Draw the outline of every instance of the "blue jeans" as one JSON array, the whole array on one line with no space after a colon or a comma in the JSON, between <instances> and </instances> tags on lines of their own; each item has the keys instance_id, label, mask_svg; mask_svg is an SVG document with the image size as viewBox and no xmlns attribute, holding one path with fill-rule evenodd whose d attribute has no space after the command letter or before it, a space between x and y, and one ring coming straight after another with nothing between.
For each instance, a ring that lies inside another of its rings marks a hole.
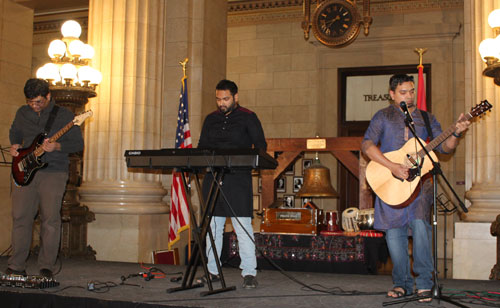
<instances>
[{"instance_id":1,"label":"blue jeans","mask_svg":"<svg viewBox=\"0 0 500 308\"><path fill-rule=\"evenodd\" d=\"M251 237L251 240L238 222L235 217L231 217L232 224L238 239L239 253L241 261L240 265L240 269L242 269L242 277L249 275L256 276L256 267L257 265L254 240L253 229L251 221L252 217L238 217L238 220L242 223L243 227L247 230ZM222 247L223 233L225 225L226 217L213 216L210 224L214 238L217 255L220 258ZM208 269L211 274L218 274L218 270L216 264L213 252L209 241L209 237L207 233L207 245L206 252L208 259Z\"/></svg>"},{"instance_id":2,"label":"blue jeans","mask_svg":"<svg viewBox=\"0 0 500 308\"><path fill-rule=\"evenodd\" d=\"M408 230L411 229L413 240L413 270L416 275L415 281L417 290L430 290L433 286L433 261L431 251L431 227L429 223L423 220L418 219L410 221L409 225L401 228L388 229L386 232L386 239L393 264L393 269L392 274L394 286L404 288L407 294L413 293L413 288L414 280L411 274L410 264L410 260L408 252Z\"/></svg>"}]
</instances>

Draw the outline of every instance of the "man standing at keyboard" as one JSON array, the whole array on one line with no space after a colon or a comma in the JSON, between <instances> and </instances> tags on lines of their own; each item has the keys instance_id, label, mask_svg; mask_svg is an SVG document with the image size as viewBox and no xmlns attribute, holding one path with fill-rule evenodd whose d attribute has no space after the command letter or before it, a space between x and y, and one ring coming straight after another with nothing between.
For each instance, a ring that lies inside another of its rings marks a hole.
<instances>
[{"instance_id":1,"label":"man standing at keyboard","mask_svg":"<svg viewBox=\"0 0 500 308\"><path fill-rule=\"evenodd\" d=\"M233 227L238 239L243 281L243 288L249 289L257 287L256 274L256 258L252 224L253 208L253 195L251 169L246 170L231 170L225 173L222 183L221 190L216 200L214 214L210 224L214 238L217 254L220 258L226 217L231 217ZM255 113L239 105L238 96L238 86L230 80L220 80L215 89L217 109L206 117L201 132L198 148L215 149L239 149L244 148L249 149L254 148L266 150L267 145L261 123ZM219 280L219 275L211 245L207 237L207 246L208 268L210 275L210 279L214 282ZM203 184L203 195L206 200L213 178L212 174L207 172Z\"/></svg>"}]
</instances>

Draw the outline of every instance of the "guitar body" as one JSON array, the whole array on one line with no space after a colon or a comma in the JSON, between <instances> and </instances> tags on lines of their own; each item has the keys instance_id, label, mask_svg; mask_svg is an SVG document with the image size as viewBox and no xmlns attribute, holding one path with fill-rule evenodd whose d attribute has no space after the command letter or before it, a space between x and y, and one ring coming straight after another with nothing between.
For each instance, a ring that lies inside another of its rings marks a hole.
<instances>
[{"instance_id":1,"label":"guitar body","mask_svg":"<svg viewBox=\"0 0 500 308\"><path fill-rule=\"evenodd\" d=\"M12 175L15 182L18 186L24 186L28 185L31 181L34 175L39 169L43 168L48 164L41 162L41 157L43 154L39 156L35 156L35 151L38 147L42 145L46 135L42 133L36 137L32 144L28 148L18 149L19 154L17 157L13 157L12 166Z\"/></svg>"},{"instance_id":2,"label":"guitar body","mask_svg":"<svg viewBox=\"0 0 500 308\"><path fill-rule=\"evenodd\" d=\"M406 206L405 202L411 197L417 188L421 178L427 174L433 167L432 163L425 155L422 159L418 159L418 163L421 164L420 174L416 174L413 179L405 180L402 181L394 176L388 168L374 161L369 162L366 169L366 178L369 184L372 189L380 199L389 205L396 207L402 207ZM384 156L392 162L409 166L413 165L407 157L407 153L416 160L416 152L423 149L414 137L407 141L403 147L395 151L384 153ZM429 152L434 161L438 161L436 154L430 150ZM409 170L418 173L418 168L414 167Z\"/></svg>"}]
</instances>

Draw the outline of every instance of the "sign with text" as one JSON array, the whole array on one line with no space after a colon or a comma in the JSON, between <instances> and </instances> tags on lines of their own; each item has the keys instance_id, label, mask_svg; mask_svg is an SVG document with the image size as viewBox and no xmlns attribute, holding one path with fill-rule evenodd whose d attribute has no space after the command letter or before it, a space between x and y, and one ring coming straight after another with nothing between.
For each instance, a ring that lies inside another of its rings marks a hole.
<instances>
[{"instance_id":1,"label":"sign with text","mask_svg":"<svg viewBox=\"0 0 500 308\"><path fill-rule=\"evenodd\" d=\"M370 121L373 115L379 110L388 106L391 99L389 93L389 80L392 74L386 75L358 76L346 76L346 121ZM415 81L415 104L417 101L416 95L418 87L418 74L409 74L413 76ZM424 82L425 84L426 74L424 74Z\"/></svg>"}]
</instances>

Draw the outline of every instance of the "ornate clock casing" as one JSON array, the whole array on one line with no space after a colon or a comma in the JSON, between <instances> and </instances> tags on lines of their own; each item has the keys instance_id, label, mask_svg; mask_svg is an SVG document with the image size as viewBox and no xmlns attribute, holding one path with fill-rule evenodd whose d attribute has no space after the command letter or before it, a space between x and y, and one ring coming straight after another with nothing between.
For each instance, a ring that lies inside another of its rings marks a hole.
<instances>
[{"instance_id":1,"label":"ornate clock casing","mask_svg":"<svg viewBox=\"0 0 500 308\"><path fill-rule=\"evenodd\" d=\"M316 8L312 17L312 28L314 36L323 44L330 47L343 47L351 43L357 36L359 34L361 22L361 17L354 2L350 0L325 0Z\"/></svg>"}]
</instances>

